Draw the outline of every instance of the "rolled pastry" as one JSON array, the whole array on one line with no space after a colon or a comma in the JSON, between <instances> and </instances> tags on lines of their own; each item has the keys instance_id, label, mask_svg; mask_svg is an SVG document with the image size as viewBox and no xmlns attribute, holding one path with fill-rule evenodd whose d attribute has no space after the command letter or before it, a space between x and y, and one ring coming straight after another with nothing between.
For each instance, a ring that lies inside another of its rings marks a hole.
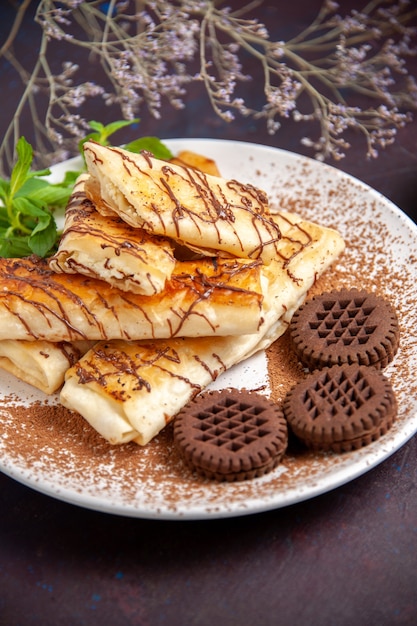
<instances>
[{"instance_id":1,"label":"rolled pastry","mask_svg":"<svg viewBox=\"0 0 417 626\"><path fill-rule=\"evenodd\" d=\"M170 278L175 266L175 260L172 244L166 239L152 236L142 229L134 228L116 216L103 216L97 211L95 205L85 196L85 182L88 178L88 174L81 174L76 183L65 213L65 220L63 232L56 254L51 257L49 265L55 272L78 273L103 280L124 291L147 295L159 293L164 289L166 280Z\"/></svg>"},{"instance_id":2,"label":"rolled pastry","mask_svg":"<svg viewBox=\"0 0 417 626\"><path fill-rule=\"evenodd\" d=\"M108 215L117 214L130 225L144 229L155 235L171 238L201 254L216 256L228 256L253 259L261 258L264 263L269 263L276 255L277 245L281 235L278 225L270 218L268 200L263 191L251 185L210 175L194 169L156 159L148 153L134 154L120 148L103 146L88 140L83 146L87 167L90 177L86 183L86 195L96 204L99 211Z\"/></svg>"},{"instance_id":3,"label":"rolled pastry","mask_svg":"<svg viewBox=\"0 0 417 626\"><path fill-rule=\"evenodd\" d=\"M141 445L147 444L167 424L190 399L226 370L260 350L268 347L286 330L294 313L304 300L308 290L317 278L331 265L344 249L343 239L336 231L307 222L286 213L275 217L283 233L277 256L268 266L263 266L264 303L263 308L264 322L257 333L236 336L189 338L133 342L99 342L76 364L68 370L60 398L63 405L80 413L109 443L118 444L132 440ZM242 308L242 319L245 314Z\"/></svg>"},{"instance_id":4,"label":"rolled pastry","mask_svg":"<svg viewBox=\"0 0 417 626\"><path fill-rule=\"evenodd\" d=\"M0 341L0 367L25 382L47 394L52 394L63 385L65 372L92 346L93 342L82 341L70 343L66 342L53 343L45 341L22 341L7 339Z\"/></svg>"},{"instance_id":5,"label":"rolled pastry","mask_svg":"<svg viewBox=\"0 0 417 626\"><path fill-rule=\"evenodd\" d=\"M161 293L150 296L122 292L102 281L76 274L55 273L50 269L46 260L32 258L18 259L0 258L0 340L6 339L59 341L164 338L178 336L213 336L257 332L263 321L262 305L261 266L259 261L247 262L237 259L201 259L197 261L179 262L174 273Z\"/></svg>"},{"instance_id":6,"label":"rolled pastry","mask_svg":"<svg viewBox=\"0 0 417 626\"><path fill-rule=\"evenodd\" d=\"M221 174L216 161L204 155L188 150L182 150L177 155L170 159L170 162L185 167L190 167L214 176L221 176Z\"/></svg>"}]
</instances>

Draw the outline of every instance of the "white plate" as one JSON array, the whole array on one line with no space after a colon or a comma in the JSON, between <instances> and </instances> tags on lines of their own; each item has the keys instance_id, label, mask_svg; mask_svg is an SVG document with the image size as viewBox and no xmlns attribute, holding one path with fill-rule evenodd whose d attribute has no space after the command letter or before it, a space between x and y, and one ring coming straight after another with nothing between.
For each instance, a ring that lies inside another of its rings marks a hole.
<instances>
[{"instance_id":1,"label":"white plate","mask_svg":"<svg viewBox=\"0 0 417 626\"><path fill-rule=\"evenodd\" d=\"M165 431L145 449L134 444L115 448L109 446L87 428L82 438L70 422L41 416L30 408L34 402L45 403L45 397L4 373L0 373L0 400L3 407L1 417L6 427L0 442L0 468L4 473L42 493L88 508L133 517L161 519L205 519L237 516L279 508L308 499L333 489L361 475L389 457L417 432L417 344L415 334L417 319L415 303L417 296L416 264L417 252L417 226L392 203L368 186L332 167L286 151L242 142L200 139L175 139L166 142L172 150L190 149L215 159L223 175L252 183L266 190L273 204L301 213L304 217L338 229L347 240L347 250L338 266L338 281L349 286L360 285L370 288L376 285L391 299L397 309L401 326L401 347L394 361L385 370L397 393L399 408L398 418L391 431L378 441L358 451L340 455L307 453L288 458L273 472L259 479L233 484L220 484L195 478L180 467L173 454L169 432ZM219 378L216 386L247 384L249 380L255 389L267 380L265 355L260 355ZM28 405L27 418L18 417L13 409L16 395ZM54 176L60 176L71 162L54 167Z\"/></svg>"}]
</instances>

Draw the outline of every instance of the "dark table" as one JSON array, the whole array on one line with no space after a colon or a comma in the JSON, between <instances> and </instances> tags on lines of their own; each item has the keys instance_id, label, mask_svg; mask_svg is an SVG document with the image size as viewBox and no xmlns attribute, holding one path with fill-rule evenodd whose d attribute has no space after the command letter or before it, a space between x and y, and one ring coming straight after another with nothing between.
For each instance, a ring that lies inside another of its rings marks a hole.
<instances>
[{"instance_id":1,"label":"dark table","mask_svg":"<svg viewBox=\"0 0 417 626\"><path fill-rule=\"evenodd\" d=\"M226 626L309 625L413 625L417 621L417 437L413 438L382 464L352 482L320 497L283 509L232 519L185 522L157 521L125 518L78 508L43 495L0 474L0 622L1 626L137 625L174 626L222 624ZM191 92L186 110L166 112L160 122L142 116L141 132L162 137L208 137L244 140L276 146L309 155L299 142L304 130L287 121L273 138L266 133L263 123L240 119L230 126L214 117L202 93L197 90ZM396 143L374 160L366 161L362 144L358 141L337 166L382 192L416 221L417 184L417 127L414 122L399 132ZM258 16L283 38L312 19L320 2L266 3ZM8 67L2 62L0 69L2 96L1 133L16 103L17 83L12 81ZM2 4L1 41L10 26L11 9ZM37 34L29 11L22 36L26 43ZM410 61L411 72L417 76L417 57ZM359 3L341 2L344 10Z\"/></svg>"}]
</instances>

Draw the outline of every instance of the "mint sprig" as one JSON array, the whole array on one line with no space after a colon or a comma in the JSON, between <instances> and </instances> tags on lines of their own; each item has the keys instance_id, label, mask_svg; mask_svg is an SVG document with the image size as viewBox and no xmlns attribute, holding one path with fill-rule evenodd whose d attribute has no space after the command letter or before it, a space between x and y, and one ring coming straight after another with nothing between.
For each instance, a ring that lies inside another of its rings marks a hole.
<instances>
[{"instance_id":1,"label":"mint sprig","mask_svg":"<svg viewBox=\"0 0 417 626\"><path fill-rule=\"evenodd\" d=\"M99 122L93 120L88 123L93 132L89 133L86 137L81 140L79 144L79 150L83 156L83 145L88 140L92 140L102 145L106 146L110 144L109 139L115 132L130 125L139 123L139 117L131 120L119 120L105 125ZM138 153L143 150L151 152L155 158L163 160L168 160L172 158L173 154L159 138L151 136L144 136L127 143L122 147L131 152Z\"/></svg>"},{"instance_id":2,"label":"mint sprig","mask_svg":"<svg viewBox=\"0 0 417 626\"><path fill-rule=\"evenodd\" d=\"M9 180L0 178L0 199L3 206L0 207L0 257L18 257L35 254L41 257L47 256L53 249L59 236L53 213L56 208L65 207L72 191L73 186L67 182L53 184L41 178L51 173L49 169L30 171L33 160L33 149L24 137L20 137L16 145L17 159Z\"/></svg>"}]
</instances>

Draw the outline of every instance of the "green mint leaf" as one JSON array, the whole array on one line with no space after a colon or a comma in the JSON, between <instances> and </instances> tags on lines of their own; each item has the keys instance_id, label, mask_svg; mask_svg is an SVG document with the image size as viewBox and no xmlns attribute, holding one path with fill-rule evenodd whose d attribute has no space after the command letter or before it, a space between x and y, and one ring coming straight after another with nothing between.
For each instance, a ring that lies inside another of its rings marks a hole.
<instances>
[{"instance_id":1,"label":"green mint leaf","mask_svg":"<svg viewBox=\"0 0 417 626\"><path fill-rule=\"evenodd\" d=\"M105 139L108 139L112 135L119 130L123 128L140 122L139 117L131 120L121 120L110 123L106 125L103 129L103 135L105 135Z\"/></svg>"},{"instance_id":2,"label":"green mint leaf","mask_svg":"<svg viewBox=\"0 0 417 626\"><path fill-rule=\"evenodd\" d=\"M0 199L6 206L10 192L10 184L6 181L2 179L0 179Z\"/></svg>"},{"instance_id":3,"label":"green mint leaf","mask_svg":"<svg viewBox=\"0 0 417 626\"><path fill-rule=\"evenodd\" d=\"M91 140L95 141L99 143L100 134L96 133L90 133L87 135L82 139L78 142L78 148L82 156L84 157L83 149L84 143L85 143L90 140Z\"/></svg>"},{"instance_id":4,"label":"green mint leaf","mask_svg":"<svg viewBox=\"0 0 417 626\"><path fill-rule=\"evenodd\" d=\"M48 168L41 170L28 171L27 177L28 179L33 178L48 176L50 173L51 175L51 170Z\"/></svg>"},{"instance_id":5,"label":"green mint leaf","mask_svg":"<svg viewBox=\"0 0 417 626\"><path fill-rule=\"evenodd\" d=\"M44 257L51 252L57 241L57 230L55 221L51 214L45 214L43 218L39 219L38 223L29 237L28 242L30 248L33 253L40 257Z\"/></svg>"},{"instance_id":6,"label":"green mint leaf","mask_svg":"<svg viewBox=\"0 0 417 626\"><path fill-rule=\"evenodd\" d=\"M0 178L0 197L3 197L3 193L4 195L8 194L10 187L10 182L2 178Z\"/></svg>"},{"instance_id":7,"label":"green mint leaf","mask_svg":"<svg viewBox=\"0 0 417 626\"><path fill-rule=\"evenodd\" d=\"M61 182L61 186L65 187L70 188L70 192L71 194L73 190L72 188L74 185L77 179L82 172L80 171L66 171L65 174L63 181Z\"/></svg>"},{"instance_id":8,"label":"green mint leaf","mask_svg":"<svg viewBox=\"0 0 417 626\"><path fill-rule=\"evenodd\" d=\"M54 221L51 213L45 213L38 219L37 224L32 231L30 238L32 238L36 235L40 233L44 233L49 227L52 223L53 226Z\"/></svg>"},{"instance_id":9,"label":"green mint leaf","mask_svg":"<svg viewBox=\"0 0 417 626\"><path fill-rule=\"evenodd\" d=\"M95 131L86 135L78 144L79 150L83 156L83 146L86 141L92 140L102 145L109 145L109 137L119 130L133 124L139 123L139 118L135 118L131 120L120 120L104 125L100 122L93 120L88 122L89 126Z\"/></svg>"},{"instance_id":10,"label":"green mint leaf","mask_svg":"<svg viewBox=\"0 0 417 626\"><path fill-rule=\"evenodd\" d=\"M140 138L129 143L124 146L126 150L133 152L138 153L143 150L146 150L152 153L154 157L163 160L168 160L173 158L173 154L169 149L160 139L156 137L149 136Z\"/></svg>"},{"instance_id":11,"label":"green mint leaf","mask_svg":"<svg viewBox=\"0 0 417 626\"><path fill-rule=\"evenodd\" d=\"M7 258L20 258L32 254L32 250L30 248L28 244L28 236L7 236L6 230L0 230L0 257Z\"/></svg>"},{"instance_id":12,"label":"green mint leaf","mask_svg":"<svg viewBox=\"0 0 417 626\"><path fill-rule=\"evenodd\" d=\"M16 196L16 197L25 196L39 206L48 206L51 208L65 206L73 189L59 184L51 184L46 181L35 179L31 179L26 181Z\"/></svg>"},{"instance_id":13,"label":"green mint leaf","mask_svg":"<svg viewBox=\"0 0 417 626\"><path fill-rule=\"evenodd\" d=\"M0 207L0 230L3 229L7 229L10 225L8 217L7 212L4 207Z\"/></svg>"},{"instance_id":14,"label":"green mint leaf","mask_svg":"<svg viewBox=\"0 0 417 626\"><path fill-rule=\"evenodd\" d=\"M99 134L101 134L102 133L104 129L104 125L103 123L92 120L88 122L88 125Z\"/></svg>"},{"instance_id":15,"label":"green mint leaf","mask_svg":"<svg viewBox=\"0 0 417 626\"><path fill-rule=\"evenodd\" d=\"M26 197L17 197L15 200L15 214L13 226L15 234L29 235L28 244L33 252L39 256L44 256L51 248L54 244L57 238L57 227L54 219L48 208L43 208L37 205Z\"/></svg>"},{"instance_id":16,"label":"green mint leaf","mask_svg":"<svg viewBox=\"0 0 417 626\"><path fill-rule=\"evenodd\" d=\"M18 157L17 161L12 171L10 179L10 195L12 198L24 183L28 175L33 158L33 151L32 146L28 143L24 137L20 137L16 145L16 149Z\"/></svg>"},{"instance_id":17,"label":"green mint leaf","mask_svg":"<svg viewBox=\"0 0 417 626\"><path fill-rule=\"evenodd\" d=\"M15 199L14 203L16 211L14 212L18 213L35 218L42 218L47 211L37 204L35 203L29 198L25 196L21 197L17 196Z\"/></svg>"}]
</instances>

